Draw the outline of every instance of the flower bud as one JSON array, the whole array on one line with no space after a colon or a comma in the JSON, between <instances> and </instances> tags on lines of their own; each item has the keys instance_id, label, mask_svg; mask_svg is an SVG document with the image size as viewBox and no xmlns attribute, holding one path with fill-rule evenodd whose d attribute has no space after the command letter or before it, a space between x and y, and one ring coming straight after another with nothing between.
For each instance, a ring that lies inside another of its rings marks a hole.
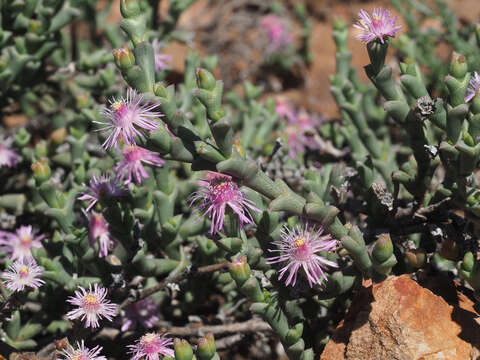
<instances>
[{"instance_id":1,"label":"flower bud","mask_svg":"<svg viewBox=\"0 0 480 360\"><path fill-rule=\"evenodd\" d=\"M168 98L168 96L167 89L160 83L155 83L153 87L153 91L155 95L164 98Z\"/></svg>"},{"instance_id":2,"label":"flower bud","mask_svg":"<svg viewBox=\"0 0 480 360\"><path fill-rule=\"evenodd\" d=\"M468 64L467 64L465 56L462 55L456 52L453 52L452 57L452 59L450 65L450 74L454 77L458 79L462 79L466 74L468 71Z\"/></svg>"},{"instance_id":3,"label":"flower bud","mask_svg":"<svg viewBox=\"0 0 480 360\"><path fill-rule=\"evenodd\" d=\"M336 30L345 30L347 26L346 20L342 17L337 17L333 19L333 29Z\"/></svg>"},{"instance_id":4,"label":"flower bud","mask_svg":"<svg viewBox=\"0 0 480 360\"><path fill-rule=\"evenodd\" d=\"M210 90L210 91L214 89L216 84L216 81L213 75L208 71L202 68L197 68L196 71L197 83L199 87L203 89Z\"/></svg>"},{"instance_id":5,"label":"flower bud","mask_svg":"<svg viewBox=\"0 0 480 360\"><path fill-rule=\"evenodd\" d=\"M41 160L37 161L31 165L31 168L33 172L36 181L40 183L42 183L50 179L51 174L51 170L46 159L42 158Z\"/></svg>"},{"instance_id":6,"label":"flower bud","mask_svg":"<svg viewBox=\"0 0 480 360\"><path fill-rule=\"evenodd\" d=\"M469 272L470 272L473 270L475 263L475 259L472 253L473 252L467 252L464 256L462 263L461 261L461 266L462 270Z\"/></svg>"},{"instance_id":7,"label":"flower bud","mask_svg":"<svg viewBox=\"0 0 480 360\"><path fill-rule=\"evenodd\" d=\"M128 47L129 46L125 45L121 48L115 49L112 51L115 61L116 65L122 70L126 70L134 66L135 64L135 57L133 53Z\"/></svg>"},{"instance_id":8,"label":"flower bud","mask_svg":"<svg viewBox=\"0 0 480 360\"><path fill-rule=\"evenodd\" d=\"M382 263L389 259L393 253L393 244L389 234L381 234L376 242L372 251L372 259L378 263Z\"/></svg>"},{"instance_id":9,"label":"flower bud","mask_svg":"<svg viewBox=\"0 0 480 360\"><path fill-rule=\"evenodd\" d=\"M251 271L249 266L247 262L247 257L245 256L241 256L229 264L229 270L232 277L238 284L240 286L244 284L247 281L251 274Z\"/></svg>"},{"instance_id":10,"label":"flower bud","mask_svg":"<svg viewBox=\"0 0 480 360\"><path fill-rule=\"evenodd\" d=\"M191 360L193 357L193 352L192 348L188 342L186 340L178 338L174 340L174 346L175 356L176 360Z\"/></svg>"},{"instance_id":11,"label":"flower bud","mask_svg":"<svg viewBox=\"0 0 480 360\"><path fill-rule=\"evenodd\" d=\"M405 254L407 260L410 265L416 268L422 268L426 263L426 254L424 249L418 248L420 249L411 249L406 251Z\"/></svg>"},{"instance_id":12,"label":"flower bud","mask_svg":"<svg viewBox=\"0 0 480 360\"><path fill-rule=\"evenodd\" d=\"M216 347L214 338L213 334L209 333L198 341L197 354L199 360L209 360L214 356L216 351Z\"/></svg>"},{"instance_id":13,"label":"flower bud","mask_svg":"<svg viewBox=\"0 0 480 360\"><path fill-rule=\"evenodd\" d=\"M75 96L76 104L77 108L81 109L86 108L88 108L90 103L90 95L87 93L82 93Z\"/></svg>"},{"instance_id":14,"label":"flower bud","mask_svg":"<svg viewBox=\"0 0 480 360\"><path fill-rule=\"evenodd\" d=\"M65 127L63 127L53 131L50 135L50 139L54 144L58 145L63 144L67 136L67 131Z\"/></svg>"}]
</instances>

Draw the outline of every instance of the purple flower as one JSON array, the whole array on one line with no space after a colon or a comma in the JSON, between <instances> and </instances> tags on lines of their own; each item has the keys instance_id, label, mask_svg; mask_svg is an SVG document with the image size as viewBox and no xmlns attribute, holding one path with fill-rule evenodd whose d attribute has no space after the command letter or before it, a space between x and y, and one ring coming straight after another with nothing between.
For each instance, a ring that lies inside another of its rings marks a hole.
<instances>
[{"instance_id":1,"label":"purple flower","mask_svg":"<svg viewBox=\"0 0 480 360\"><path fill-rule=\"evenodd\" d=\"M170 65L172 61L172 55L168 54L162 54L161 51L164 46L163 42L162 42L155 38L152 42L152 45L154 54L155 68L155 72L162 70L162 71L168 68Z\"/></svg>"},{"instance_id":2,"label":"purple flower","mask_svg":"<svg viewBox=\"0 0 480 360\"><path fill-rule=\"evenodd\" d=\"M480 93L480 75L476 72L474 72L474 74L471 78L467 89L465 98L465 102L469 102L474 98L476 94Z\"/></svg>"},{"instance_id":3,"label":"purple flower","mask_svg":"<svg viewBox=\"0 0 480 360\"><path fill-rule=\"evenodd\" d=\"M292 123L296 122L296 115L295 111L291 105L288 101L282 98L278 98L276 102L275 112L280 118L284 118L288 121L286 122Z\"/></svg>"},{"instance_id":4,"label":"purple flower","mask_svg":"<svg viewBox=\"0 0 480 360\"><path fill-rule=\"evenodd\" d=\"M96 239L99 243L99 257L101 258L106 257L113 247L115 243L112 239L109 230L108 224L102 214L92 211L91 215L87 215L89 219L89 241L91 246L94 246Z\"/></svg>"},{"instance_id":5,"label":"purple flower","mask_svg":"<svg viewBox=\"0 0 480 360\"><path fill-rule=\"evenodd\" d=\"M75 296L69 298L67 301L68 302L78 307L78 308L67 313L68 319L72 320L81 317L81 320L86 319L85 323L85 327L90 327L95 328L99 326L98 320L103 317L111 321L117 312L117 305L112 303L108 300L105 299L107 291L107 289L98 286L98 284L95 284L93 290L90 284L88 291L84 287L79 286L80 291L75 291Z\"/></svg>"},{"instance_id":6,"label":"purple flower","mask_svg":"<svg viewBox=\"0 0 480 360\"><path fill-rule=\"evenodd\" d=\"M102 349L99 345L91 349L86 348L82 339L81 343L77 342L77 346L75 348L69 344L67 349L63 350L61 354L63 356L63 360L108 360L103 356L99 354Z\"/></svg>"},{"instance_id":7,"label":"purple flower","mask_svg":"<svg viewBox=\"0 0 480 360\"><path fill-rule=\"evenodd\" d=\"M145 169L142 163L149 164L155 166L162 166L165 161L159 157L157 153L148 150L137 146L125 145L122 151L123 155L123 160L115 168L118 172L119 179L122 180L127 177L125 184L131 183L132 176L137 184L141 184L144 179L148 178L148 174Z\"/></svg>"},{"instance_id":8,"label":"purple flower","mask_svg":"<svg viewBox=\"0 0 480 360\"><path fill-rule=\"evenodd\" d=\"M302 267L311 288L314 283L321 284L322 279L327 280L324 270L326 269L327 265L334 267L339 267L336 263L316 254L321 251L330 251L336 248L337 242L335 239L331 239L330 235L321 236L324 229L320 228L317 230L308 228L308 223L302 228L298 226L292 230L285 226L281 233L281 241L273 242L278 248L268 251L278 253L280 255L267 258L267 264L286 262L286 265L280 270L278 279L281 280L287 271L289 272L285 282L286 286L290 285L295 286L299 269Z\"/></svg>"},{"instance_id":9,"label":"purple flower","mask_svg":"<svg viewBox=\"0 0 480 360\"><path fill-rule=\"evenodd\" d=\"M288 23L283 19L276 15L271 14L262 18L260 25L264 30L267 33L269 44L267 48L267 53L273 53L278 52L282 50L288 45L293 43L293 38L290 34Z\"/></svg>"},{"instance_id":10,"label":"purple flower","mask_svg":"<svg viewBox=\"0 0 480 360\"><path fill-rule=\"evenodd\" d=\"M159 355L173 357L174 355L174 351L168 347L172 346L173 342L171 339L167 338L163 335L156 333L147 333L138 340L136 344L128 346L132 355L131 360L139 360L143 358L146 360L159 360Z\"/></svg>"},{"instance_id":11,"label":"purple flower","mask_svg":"<svg viewBox=\"0 0 480 360\"><path fill-rule=\"evenodd\" d=\"M83 185L87 190L77 199L82 200L89 201L90 203L86 210L88 212L96 203L102 199L110 198L114 198L126 195L127 192L120 183L118 177L113 177L105 174L99 177L93 176L90 181L90 185L87 187L84 183Z\"/></svg>"},{"instance_id":12,"label":"purple flower","mask_svg":"<svg viewBox=\"0 0 480 360\"><path fill-rule=\"evenodd\" d=\"M319 149L320 145L318 140L316 128L315 124L311 117L305 112L295 112L291 105L284 100L278 99L275 111L282 118L286 120L284 131L287 137L289 149L289 156L292 158L296 158L299 153L303 153L308 149L314 150Z\"/></svg>"},{"instance_id":13,"label":"purple flower","mask_svg":"<svg viewBox=\"0 0 480 360\"><path fill-rule=\"evenodd\" d=\"M245 197L245 195L239 188L238 184L229 176L212 172L208 172L206 178L197 184L201 186L199 190L190 196L190 206L199 201L200 203L196 206L199 210L204 212L203 216L207 215L211 217L211 224L210 233L213 234L223 229L223 224L227 205L238 217L241 225L246 224L253 223L253 219L250 213L250 210L261 212L258 208L255 207L253 202Z\"/></svg>"},{"instance_id":14,"label":"purple flower","mask_svg":"<svg viewBox=\"0 0 480 360\"><path fill-rule=\"evenodd\" d=\"M32 248L41 248L42 246L41 240L44 238L44 235L36 236L35 235L37 231L32 228L32 226L20 226L15 233L4 232L0 231L0 249L5 252L11 255L11 260L22 260L25 258L32 258Z\"/></svg>"},{"instance_id":15,"label":"purple flower","mask_svg":"<svg viewBox=\"0 0 480 360\"><path fill-rule=\"evenodd\" d=\"M35 289L39 288L45 282L39 278L42 274L42 269L38 266L33 258L24 258L24 259L15 261L9 268L7 271L2 273L2 278L6 280L4 283L7 288L12 291L23 291L25 287L29 287Z\"/></svg>"},{"instance_id":16,"label":"purple flower","mask_svg":"<svg viewBox=\"0 0 480 360\"><path fill-rule=\"evenodd\" d=\"M125 308L125 316L121 318L121 331L123 332L136 329L138 322L146 329L153 328L158 321L159 321L159 317L157 315L159 311L158 307L152 299L147 297L147 298L141 300L136 302L129 305Z\"/></svg>"},{"instance_id":17,"label":"purple flower","mask_svg":"<svg viewBox=\"0 0 480 360\"><path fill-rule=\"evenodd\" d=\"M128 89L126 99L122 98L117 100L113 99L111 102L110 109L106 108L102 110L102 115L106 118L107 122L94 122L106 126L101 129L110 132L108 137L102 145L105 149L114 148L118 148L118 139L120 136L125 144L136 145L134 136L143 136L141 131L136 127L146 130L157 130L158 124L154 119L163 116L161 113L153 111L160 104L141 104L144 98L142 94L138 94L132 88Z\"/></svg>"},{"instance_id":18,"label":"purple flower","mask_svg":"<svg viewBox=\"0 0 480 360\"><path fill-rule=\"evenodd\" d=\"M12 145L13 140L12 138L8 138L4 139L0 136L0 168L4 166L11 167L15 166L19 161L20 157L17 153L10 149L11 143Z\"/></svg>"},{"instance_id":19,"label":"purple flower","mask_svg":"<svg viewBox=\"0 0 480 360\"><path fill-rule=\"evenodd\" d=\"M290 157L295 158L299 152L305 152L306 149L315 150L320 148L320 145L316 128L314 121L306 112L300 112L296 117L296 122L286 126L285 131L289 137L289 146L290 150L289 153Z\"/></svg>"},{"instance_id":20,"label":"purple flower","mask_svg":"<svg viewBox=\"0 0 480 360\"><path fill-rule=\"evenodd\" d=\"M359 18L358 22L354 26L354 27L363 31L362 34L357 35L357 39L358 39L366 43L373 41L378 38L383 45L385 36L394 37L396 32L397 32L401 29L401 25L395 25L397 17L392 17L391 13L387 10L384 10L380 7L373 10L372 17L363 9L358 14Z\"/></svg>"}]
</instances>

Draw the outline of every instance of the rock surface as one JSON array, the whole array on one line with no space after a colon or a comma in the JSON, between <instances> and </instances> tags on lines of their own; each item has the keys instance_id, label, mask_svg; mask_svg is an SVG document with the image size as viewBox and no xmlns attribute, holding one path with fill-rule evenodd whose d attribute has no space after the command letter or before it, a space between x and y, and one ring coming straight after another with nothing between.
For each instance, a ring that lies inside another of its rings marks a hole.
<instances>
[{"instance_id":1,"label":"rock surface","mask_svg":"<svg viewBox=\"0 0 480 360\"><path fill-rule=\"evenodd\" d=\"M321 356L321 360L457 360L480 360L480 334L479 315L474 309L474 302L464 294L467 290L458 291L459 286L447 277L437 278L421 285L410 279L409 275L392 276L381 283L364 287L355 297L351 308L345 319L339 324Z\"/></svg>"}]
</instances>

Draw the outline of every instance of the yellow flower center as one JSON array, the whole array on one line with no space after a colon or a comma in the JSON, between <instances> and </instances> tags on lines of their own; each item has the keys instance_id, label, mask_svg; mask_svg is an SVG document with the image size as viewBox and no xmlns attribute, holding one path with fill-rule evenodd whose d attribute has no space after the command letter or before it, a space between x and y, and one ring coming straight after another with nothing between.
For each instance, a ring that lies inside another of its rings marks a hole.
<instances>
[{"instance_id":1,"label":"yellow flower center","mask_svg":"<svg viewBox=\"0 0 480 360\"><path fill-rule=\"evenodd\" d=\"M226 189L228 186L227 182L223 181L225 182L221 182L216 185L217 189L219 190Z\"/></svg>"},{"instance_id":2,"label":"yellow flower center","mask_svg":"<svg viewBox=\"0 0 480 360\"><path fill-rule=\"evenodd\" d=\"M112 104L111 106L113 110L117 110L121 109L121 108L123 104L123 102L122 101L118 101L113 103Z\"/></svg>"},{"instance_id":3,"label":"yellow flower center","mask_svg":"<svg viewBox=\"0 0 480 360\"><path fill-rule=\"evenodd\" d=\"M301 237L299 237L295 239L295 246L298 248L302 247L305 243L304 239Z\"/></svg>"},{"instance_id":4,"label":"yellow flower center","mask_svg":"<svg viewBox=\"0 0 480 360\"><path fill-rule=\"evenodd\" d=\"M145 343L150 343L154 341L156 337L156 334L154 333L148 333L142 337L142 342Z\"/></svg>"},{"instance_id":5,"label":"yellow flower center","mask_svg":"<svg viewBox=\"0 0 480 360\"><path fill-rule=\"evenodd\" d=\"M73 360L86 360L85 355L78 351L76 351L70 359Z\"/></svg>"},{"instance_id":6,"label":"yellow flower center","mask_svg":"<svg viewBox=\"0 0 480 360\"><path fill-rule=\"evenodd\" d=\"M32 238L30 236L26 235L25 235L21 237L20 238L21 244L25 246L28 246L31 242Z\"/></svg>"},{"instance_id":7,"label":"yellow flower center","mask_svg":"<svg viewBox=\"0 0 480 360\"><path fill-rule=\"evenodd\" d=\"M21 277L25 277L29 274L29 270L27 266L24 266L20 268L19 273Z\"/></svg>"},{"instance_id":8,"label":"yellow flower center","mask_svg":"<svg viewBox=\"0 0 480 360\"><path fill-rule=\"evenodd\" d=\"M96 305L98 302L97 298L94 294L90 293L86 295L84 301L86 305Z\"/></svg>"}]
</instances>

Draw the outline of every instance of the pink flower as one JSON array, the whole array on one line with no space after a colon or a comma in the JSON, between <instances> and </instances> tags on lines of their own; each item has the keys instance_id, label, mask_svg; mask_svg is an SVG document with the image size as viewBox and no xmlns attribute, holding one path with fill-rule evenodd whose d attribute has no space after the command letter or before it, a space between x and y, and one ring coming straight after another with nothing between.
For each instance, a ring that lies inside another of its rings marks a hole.
<instances>
[{"instance_id":1,"label":"pink flower","mask_svg":"<svg viewBox=\"0 0 480 360\"><path fill-rule=\"evenodd\" d=\"M115 244L111 237L108 224L102 214L101 214L94 211L88 216L89 220L89 241L91 246L94 246L96 239L99 243L99 257L101 258L106 257L111 250Z\"/></svg>"},{"instance_id":2,"label":"pink flower","mask_svg":"<svg viewBox=\"0 0 480 360\"><path fill-rule=\"evenodd\" d=\"M77 346L75 348L69 344L67 349L62 351L63 360L108 360L103 356L99 354L102 349L99 345L91 349L86 348L82 339L81 343L77 342Z\"/></svg>"},{"instance_id":3,"label":"pink flower","mask_svg":"<svg viewBox=\"0 0 480 360\"><path fill-rule=\"evenodd\" d=\"M253 219L250 213L250 209L261 213L259 209L254 206L254 203L246 198L244 193L240 190L238 184L233 181L231 177L226 175L208 172L206 178L197 184L201 186L199 190L190 196L190 204L191 206L198 201L201 202L196 206L200 211L204 211L204 215L211 216L211 224L210 233L213 234L223 229L223 224L226 210L228 205L230 210L238 216L241 228L245 224L253 223Z\"/></svg>"},{"instance_id":4,"label":"pink flower","mask_svg":"<svg viewBox=\"0 0 480 360\"><path fill-rule=\"evenodd\" d=\"M126 177L127 177L125 184L131 183L132 176L137 184L141 184L144 179L148 178L148 174L145 169L142 163L149 164L153 166L162 166L165 161L159 157L157 153L148 150L137 146L125 145L122 151L123 155L123 160L115 168L119 175L118 176L121 181Z\"/></svg>"},{"instance_id":5,"label":"pink flower","mask_svg":"<svg viewBox=\"0 0 480 360\"><path fill-rule=\"evenodd\" d=\"M357 39L358 39L366 43L379 39L383 45L385 36L394 37L396 33L401 29L401 25L395 25L397 17L392 17L391 13L387 10L384 10L380 7L373 10L372 17L363 9L358 14L359 18L358 22L354 26L354 27L363 31L362 34L357 35Z\"/></svg>"},{"instance_id":6,"label":"pink flower","mask_svg":"<svg viewBox=\"0 0 480 360\"><path fill-rule=\"evenodd\" d=\"M300 112L296 113L294 109L284 100L277 100L276 110L275 110L278 115L286 120L286 124L284 131L287 136L289 151L289 156L292 158L296 158L299 153L303 153L308 149L314 150L319 148L319 143L316 137L317 133L315 124L311 117L305 112Z\"/></svg>"},{"instance_id":7,"label":"pink flower","mask_svg":"<svg viewBox=\"0 0 480 360\"><path fill-rule=\"evenodd\" d=\"M139 360L143 358L146 360L159 360L159 355L173 357L175 352L168 346L172 346L173 342L171 339L167 338L163 335L156 333L147 333L138 340L136 344L128 346L132 355L131 360Z\"/></svg>"},{"instance_id":8,"label":"pink flower","mask_svg":"<svg viewBox=\"0 0 480 360\"><path fill-rule=\"evenodd\" d=\"M75 291L75 296L69 298L67 301L68 302L78 307L78 308L67 313L68 319L72 320L81 317L82 322L86 318L85 327L90 327L95 328L99 326L98 320L105 316L110 322L117 312L117 305L112 303L108 300L105 300L107 290L95 284L93 290L90 284L88 291L84 287L79 286L80 291Z\"/></svg>"},{"instance_id":9,"label":"pink flower","mask_svg":"<svg viewBox=\"0 0 480 360\"><path fill-rule=\"evenodd\" d=\"M141 300L136 302L129 305L125 308L125 316L121 318L121 331L123 332L136 329L138 322L146 329L153 328L158 321L159 321L159 317L157 315L159 311L158 307L152 299L147 297L147 298Z\"/></svg>"},{"instance_id":10,"label":"pink flower","mask_svg":"<svg viewBox=\"0 0 480 360\"><path fill-rule=\"evenodd\" d=\"M476 94L480 93L480 75L476 72L474 72L474 74L470 80L469 85L467 89L465 98L465 102L469 102L474 98Z\"/></svg>"},{"instance_id":11,"label":"pink flower","mask_svg":"<svg viewBox=\"0 0 480 360\"><path fill-rule=\"evenodd\" d=\"M291 105L288 101L282 98L278 98L276 102L275 112L279 115L280 118L286 118L288 123L292 123L296 122L296 116L295 111Z\"/></svg>"},{"instance_id":12,"label":"pink flower","mask_svg":"<svg viewBox=\"0 0 480 360\"><path fill-rule=\"evenodd\" d=\"M280 253L279 255L268 258L266 263L271 264L283 262L288 262L280 271L278 279L281 280L285 273L289 272L286 282L286 286L290 285L295 286L299 269L302 267L311 288L314 283L321 284L322 279L327 280L327 278L324 271L328 265L334 267L339 267L336 263L316 254L321 251L330 251L336 248L337 242L335 239L331 239L330 235L321 236L324 229L320 228L317 230L308 228L308 223L302 228L298 227L292 230L285 226L281 233L281 241L273 242L278 248L268 251Z\"/></svg>"},{"instance_id":13,"label":"pink flower","mask_svg":"<svg viewBox=\"0 0 480 360\"><path fill-rule=\"evenodd\" d=\"M119 180L117 177L113 177L105 174L99 177L93 176L90 181L90 185L87 187L84 183L83 185L87 190L77 199L82 200L89 201L90 203L86 210L88 212L96 203L102 199L113 198L124 196L128 193L119 182Z\"/></svg>"},{"instance_id":14,"label":"pink flower","mask_svg":"<svg viewBox=\"0 0 480 360\"><path fill-rule=\"evenodd\" d=\"M43 236L45 235L35 236L36 232L31 226L20 226L15 233L3 232L0 231L0 249L11 255L11 260L22 260L25 258L32 258L32 248L41 248L42 246L41 240L45 237Z\"/></svg>"},{"instance_id":15,"label":"pink flower","mask_svg":"<svg viewBox=\"0 0 480 360\"><path fill-rule=\"evenodd\" d=\"M37 277L39 277L42 275L42 271L33 258L24 258L24 259L15 261L9 268L7 271L2 273L2 278L7 280L4 283L7 288L12 291L23 291L25 287L29 287L35 289L39 288L45 282Z\"/></svg>"},{"instance_id":16,"label":"pink flower","mask_svg":"<svg viewBox=\"0 0 480 360\"><path fill-rule=\"evenodd\" d=\"M11 143L12 145L13 140L12 138L8 138L4 139L0 136L0 168L4 166L11 167L15 166L19 161L20 157L17 153L10 149Z\"/></svg>"},{"instance_id":17,"label":"pink flower","mask_svg":"<svg viewBox=\"0 0 480 360\"><path fill-rule=\"evenodd\" d=\"M163 42L162 42L155 38L152 42L152 45L154 54L155 68L155 72L162 70L162 71L168 68L170 65L172 61L172 55L168 54L162 54L161 51L164 45Z\"/></svg>"},{"instance_id":18,"label":"pink flower","mask_svg":"<svg viewBox=\"0 0 480 360\"><path fill-rule=\"evenodd\" d=\"M269 44L267 48L267 53L273 53L278 52L282 50L288 45L293 43L293 38L290 34L289 27L288 23L283 19L276 15L271 14L262 18L260 25L264 30L267 33Z\"/></svg>"},{"instance_id":19,"label":"pink flower","mask_svg":"<svg viewBox=\"0 0 480 360\"><path fill-rule=\"evenodd\" d=\"M163 116L161 113L153 111L160 104L141 104L144 98L142 94L137 94L136 91L130 88L128 90L126 99L122 98L117 100L113 99L111 102L110 109L106 108L101 111L107 122L94 122L106 126L100 130L111 132L102 146L106 149L118 147L118 139L120 136L125 144L136 145L134 137L138 136L142 137L143 135L139 128L146 130L157 130L158 124L154 119Z\"/></svg>"}]
</instances>

